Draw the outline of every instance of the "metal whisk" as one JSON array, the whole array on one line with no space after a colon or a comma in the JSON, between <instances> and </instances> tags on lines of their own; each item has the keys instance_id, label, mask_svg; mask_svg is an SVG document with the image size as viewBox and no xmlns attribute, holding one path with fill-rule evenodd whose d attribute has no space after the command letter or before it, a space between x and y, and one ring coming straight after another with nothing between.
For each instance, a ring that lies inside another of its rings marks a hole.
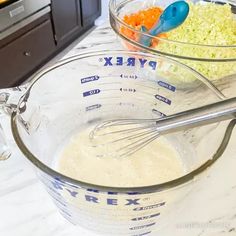
<instances>
[{"instance_id":1,"label":"metal whisk","mask_svg":"<svg viewBox=\"0 0 236 236\"><path fill-rule=\"evenodd\" d=\"M182 130L205 125L229 119L236 118L236 97L230 99L182 112L159 119L117 119L105 121L97 125L90 134L90 140L95 143L95 147L102 147L102 154L99 156L115 156L122 157L131 155L147 145L161 135L176 132Z\"/></svg>"}]
</instances>

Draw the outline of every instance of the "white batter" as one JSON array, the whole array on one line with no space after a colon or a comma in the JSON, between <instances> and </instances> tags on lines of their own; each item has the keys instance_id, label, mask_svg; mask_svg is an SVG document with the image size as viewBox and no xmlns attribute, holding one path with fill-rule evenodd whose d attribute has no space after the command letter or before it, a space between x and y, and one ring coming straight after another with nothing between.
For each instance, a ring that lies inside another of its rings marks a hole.
<instances>
[{"instance_id":1,"label":"white batter","mask_svg":"<svg viewBox=\"0 0 236 236\"><path fill-rule=\"evenodd\" d=\"M184 174L184 166L178 153L174 147L167 139L159 138L148 145L131 156L125 157L97 157L98 149L91 147L91 142L89 139L89 135L90 129L84 129L72 138L60 154L59 160L57 166L58 171L68 176L81 181L105 186L120 187L138 187L158 184L178 178Z\"/></svg>"}]
</instances>

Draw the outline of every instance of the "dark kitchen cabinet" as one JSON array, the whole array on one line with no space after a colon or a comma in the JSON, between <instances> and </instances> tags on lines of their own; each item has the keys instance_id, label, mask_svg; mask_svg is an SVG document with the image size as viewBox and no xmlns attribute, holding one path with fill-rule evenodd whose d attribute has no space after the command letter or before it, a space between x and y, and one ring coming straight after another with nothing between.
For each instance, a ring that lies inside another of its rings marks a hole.
<instances>
[{"instance_id":1,"label":"dark kitchen cabinet","mask_svg":"<svg viewBox=\"0 0 236 236\"><path fill-rule=\"evenodd\" d=\"M44 17L43 22L37 25L33 26L33 28L7 44L4 47L0 48L0 88L12 87L18 85L22 82L34 71L47 60L49 56L55 51L56 47L53 36L53 32L50 18L49 14L48 17Z\"/></svg>"},{"instance_id":2,"label":"dark kitchen cabinet","mask_svg":"<svg viewBox=\"0 0 236 236\"><path fill-rule=\"evenodd\" d=\"M82 23L83 27L89 26L90 25L94 23L95 19L101 15L101 0L80 0L81 2L81 6L82 12L81 10L82 16Z\"/></svg>"},{"instance_id":3,"label":"dark kitchen cabinet","mask_svg":"<svg viewBox=\"0 0 236 236\"><path fill-rule=\"evenodd\" d=\"M0 39L0 88L12 87L20 85L23 82L38 69L51 58L63 49L77 37L81 35L93 25L95 20L101 13L101 0L51 0L51 5L47 6L47 10L39 17L23 25L18 30ZM23 22L18 22L19 26ZM25 19L26 22L29 19Z\"/></svg>"},{"instance_id":4,"label":"dark kitchen cabinet","mask_svg":"<svg viewBox=\"0 0 236 236\"><path fill-rule=\"evenodd\" d=\"M69 42L74 38L90 28L93 25L96 18L101 15L101 0L51 0L52 14L52 19L54 27L55 35L55 39L59 47L63 46Z\"/></svg>"},{"instance_id":5,"label":"dark kitchen cabinet","mask_svg":"<svg viewBox=\"0 0 236 236\"><path fill-rule=\"evenodd\" d=\"M78 0L52 0L52 16L55 33L55 39L58 45L59 46L60 46L69 41L82 30L81 20L80 5L80 1Z\"/></svg>"}]
</instances>

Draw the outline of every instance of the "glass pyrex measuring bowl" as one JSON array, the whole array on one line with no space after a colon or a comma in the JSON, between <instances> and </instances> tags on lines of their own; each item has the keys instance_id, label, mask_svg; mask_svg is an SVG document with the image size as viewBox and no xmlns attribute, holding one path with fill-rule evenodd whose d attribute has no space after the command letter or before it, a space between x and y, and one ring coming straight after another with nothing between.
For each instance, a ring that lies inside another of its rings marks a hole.
<instances>
[{"instance_id":1,"label":"glass pyrex measuring bowl","mask_svg":"<svg viewBox=\"0 0 236 236\"><path fill-rule=\"evenodd\" d=\"M11 119L12 133L18 146L25 156L34 166L38 176L45 186L62 215L71 222L105 235L155 235L156 231L169 222L169 215L176 212L177 205L184 204L184 197L191 192L195 182L204 178L206 171L223 153L229 141L235 121L219 123L176 133L166 136L173 144L180 155L187 172L180 178L167 182L151 186L125 187L100 186L70 178L58 172L55 167L58 156L58 152L69 138L82 127L86 125L94 125L103 120L114 118L157 118L224 99L225 95L201 75L188 67L166 57L143 53L122 51L105 51L78 55L64 60L38 73L27 88L2 91L1 96L6 98L5 111L12 111ZM181 84L175 79L182 76L187 76L196 78L190 89L183 83ZM14 90L18 92L19 101L16 106L12 106L16 94ZM170 68L179 67L176 71ZM222 92L226 91L224 86Z\"/></svg>"},{"instance_id":2,"label":"glass pyrex measuring bowl","mask_svg":"<svg viewBox=\"0 0 236 236\"><path fill-rule=\"evenodd\" d=\"M193 68L206 77L214 82L236 74L236 42L231 45L226 45L225 40L223 35L220 44L212 41L206 40L206 44L198 44L185 41L169 40L171 39L155 36L151 36L144 32L140 32L140 29L136 28L125 23L123 19L125 15L129 15L133 13L136 13L140 10L146 9L157 6L165 9L170 4L177 0L169 0L165 1L159 0L132 0L128 1L124 0L111 0L109 5L110 13L110 22L111 26L121 40L123 46L127 49L131 50L142 51L169 56ZM223 5L228 4L231 8L231 10L236 19L236 1L222 0L217 1L213 0L190 0L186 2L205 4L210 3ZM150 39L153 44L149 47L139 43L139 38L145 36ZM222 26L220 26L216 29L212 28L212 33L213 35L215 30L219 30L224 27L224 22L222 19ZM203 37L206 37L204 25L202 26ZM193 35L194 38L198 38L202 35ZM185 82L191 82L191 79L186 79ZM219 20L222 18L215 13ZM190 33L185 34L194 34L190 29ZM209 37L211 37L211 32L209 32ZM200 14L198 18L202 17Z\"/></svg>"}]
</instances>

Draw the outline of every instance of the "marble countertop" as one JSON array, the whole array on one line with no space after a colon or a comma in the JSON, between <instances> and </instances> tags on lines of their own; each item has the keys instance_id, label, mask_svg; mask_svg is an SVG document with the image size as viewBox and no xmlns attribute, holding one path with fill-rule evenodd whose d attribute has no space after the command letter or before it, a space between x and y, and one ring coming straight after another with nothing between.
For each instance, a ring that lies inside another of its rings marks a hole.
<instances>
[{"instance_id":1,"label":"marble countertop","mask_svg":"<svg viewBox=\"0 0 236 236\"><path fill-rule=\"evenodd\" d=\"M0 162L0 236L50 236L54 235L61 236L96 236L95 234L76 226L76 227L67 222L58 212L56 207L46 192L43 186L36 177L32 167L19 151L13 144L13 154L11 158L6 161ZM235 130L228 147L222 158L210 169L207 177L204 182L198 185L193 193L186 199L185 207L181 212L178 218L171 222L168 227L162 230L156 235L168 236L172 235L179 236L236 236L236 134ZM99 27L94 30L80 42L71 50L67 53L65 57L71 56L82 52L109 49L121 49L121 46L116 36L108 24Z\"/></svg>"}]
</instances>

